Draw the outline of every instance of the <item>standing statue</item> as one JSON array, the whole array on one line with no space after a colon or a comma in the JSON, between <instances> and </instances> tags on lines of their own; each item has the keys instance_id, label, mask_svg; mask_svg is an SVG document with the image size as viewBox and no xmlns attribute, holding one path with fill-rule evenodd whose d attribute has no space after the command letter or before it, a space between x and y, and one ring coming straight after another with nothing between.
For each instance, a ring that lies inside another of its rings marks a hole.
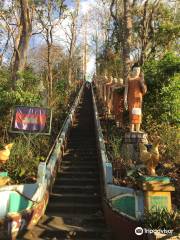
<instances>
[{"instance_id":1,"label":"standing statue","mask_svg":"<svg viewBox=\"0 0 180 240\"><path fill-rule=\"evenodd\" d=\"M109 80L107 75L105 73L104 78L103 91L103 101L105 104L106 100L106 84L107 84Z\"/></svg>"},{"instance_id":2,"label":"standing statue","mask_svg":"<svg viewBox=\"0 0 180 240\"><path fill-rule=\"evenodd\" d=\"M147 171L149 176L156 176L156 167L158 164L160 159L160 155L159 150L160 140L161 140L159 136L157 136L153 141L152 147L149 152L148 150L147 152L147 147L143 144L145 143L139 143L139 156L141 161L146 165Z\"/></svg>"},{"instance_id":3,"label":"standing statue","mask_svg":"<svg viewBox=\"0 0 180 240\"><path fill-rule=\"evenodd\" d=\"M146 85L144 81L144 75L141 71L140 67L135 65L132 68L132 73L130 77L129 76L128 87L128 97L127 95L129 113L130 125L130 131L132 132L137 131L135 132L140 132L140 127L142 120L142 99L144 94L146 93L147 89Z\"/></svg>"}]
</instances>

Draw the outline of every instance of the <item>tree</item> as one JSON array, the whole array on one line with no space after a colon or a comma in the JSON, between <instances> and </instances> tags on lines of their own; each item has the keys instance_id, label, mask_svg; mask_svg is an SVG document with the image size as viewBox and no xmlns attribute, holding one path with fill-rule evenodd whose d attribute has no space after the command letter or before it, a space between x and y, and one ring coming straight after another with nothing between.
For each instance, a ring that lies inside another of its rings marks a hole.
<instances>
[{"instance_id":1,"label":"tree","mask_svg":"<svg viewBox=\"0 0 180 240\"><path fill-rule=\"evenodd\" d=\"M75 2L75 9L71 14L70 12L71 21L70 30L70 34L68 36L70 41L69 48L69 53L68 70L68 82L71 87L72 83L72 79L73 63L73 62L75 50L77 39L77 30L78 18L79 12L80 2L81 1L77 0ZM68 34L67 31L66 34Z\"/></svg>"},{"instance_id":2,"label":"tree","mask_svg":"<svg viewBox=\"0 0 180 240\"><path fill-rule=\"evenodd\" d=\"M36 9L37 19L40 24L40 25L42 32L43 38L45 39L47 46L47 66L48 72L47 70L48 77L47 75L48 81L48 94L49 104L53 94L53 85L52 66L52 48L54 40L53 36L53 32L54 32L56 27L60 25L65 16L64 13L66 9L66 5L64 4L64 0L58 1L60 0L54 0L52 1L48 0L47 2L37 8Z\"/></svg>"},{"instance_id":3,"label":"tree","mask_svg":"<svg viewBox=\"0 0 180 240\"><path fill-rule=\"evenodd\" d=\"M110 10L114 23L114 29L115 37L117 38L117 42L121 43L117 45L121 48L120 51L120 57L122 57L123 63L123 78L125 86L124 97L125 108L127 108L127 103L128 83L128 78L130 71L131 61L130 57L132 41L132 7L134 6L135 2L134 0L132 4L132 1L128 0L118 1L112 0L111 3ZM123 7L123 11L122 13L118 7L119 3L122 9Z\"/></svg>"},{"instance_id":4,"label":"tree","mask_svg":"<svg viewBox=\"0 0 180 240\"><path fill-rule=\"evenodd\" d=\"M175 21L174 10L169 6L165 3L163 3L159 0L150 1L146 0L142 4L138 4L134 7L133 12L135 16L133 23L133 38L134 52L138 53L137 60L142 66L145 62L145 61L151 58L160 58L167 52L171 50L174 45L174 43L178 37L179 33L180 25Z\"/></svg>"},{"instance_id":5,"label":"tree","mask_svg":"<svg viewBox=\"0 0 180 240\"><path fill-rule=\"evenodd\" d=\"M17 42L18 40L17 47L15 45L15 58L14 62L12 76L13 82L13 86L14 90L16 86L16 81L19 79L20 75L23 71L25 67L26 62L27 54L29 43L32 33L32 19L34 8L35 7L30 7L29 2L28 0L20 0L20 19L19 34L17 38L16 39Z\"/></svg>"},{"instance_id":6,"label":"tree","mask_svg":"<svg viewBox=\"0 0 180 240\"><path fill-rule=\"evenodd\" d=\"M9 59L11 59L10 64L12 67L13 65L16 51L17 53L18 51L18 47L20 39L21 30L20 23L20 6L17 1L11 1L7 7L4 1L1 6L0 16L1 30L3 35L1 43L1 48L3 49L1 55L1 63L3 62L3 58L5 57L6 52L8 52ZM6 43L4 40L6 36Z\"/></svg>"},{"instance_id":7,"label":"tree","mask_svg":"<svg viewBox=\"0 0 180 240\"><path fill-rule=\"evenodd\" d=\"M179 120L179 110L180 103L179 92L180 62L180 58L172 53L168 53L160 60L151 60L146 62L144 66L144 72L146 77L146 81L148 86L148 91L144 98L144 111L145 109L144 116L145 120L150 117L151 118L158 123L165 122L169 124L177 124Z\"/></svg>"},{"instance_id":8,"label":"tree","mask_svg":"<svg viewBox=\"0 0 180 240\"><path fill-rule=\"evenodd\" d=\"M92 37L91 40L91 48L94 53L96 56L96 73L100 75L101 74L103 75L106 71L106 74L111 74L112 69L112 65L113 65L111 61L112 59L113 51L111 51L111 47L113 48L111 41L111 34L112 28L111 19L111 15L109 10L110 6L110 0L106 1L96 0L96 5L92 6L92 7L89 12L89 16L90 24L89 22L90 29L93 25L93 29L91 29Z\"/></svg>"},{"instance_id":9,"label":"tree","mask_svg":"<svg viewBox=\"0 0 180 240\"><path fill-rule=\"evenodd\" d=\"M124 9L123 26L123 76L125 87L124 96L125 108L127 108L127 102L128 84L128 78L130 71L130 66L131 62L130 57L130 51L132 36L132 24L131 9L131 5L130 0L123 0Z\"/></svg>"}]
</instances>

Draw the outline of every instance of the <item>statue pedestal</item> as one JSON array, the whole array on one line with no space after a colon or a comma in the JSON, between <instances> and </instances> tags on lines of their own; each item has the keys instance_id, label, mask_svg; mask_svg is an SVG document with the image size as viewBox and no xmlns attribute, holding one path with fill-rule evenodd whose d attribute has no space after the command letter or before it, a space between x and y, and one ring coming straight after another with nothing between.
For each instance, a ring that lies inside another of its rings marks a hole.
<instances>
[{"instance_id":1,"label":"statue pedestal","mask_svg":"<svg viewBox=\"0 0 180 240\"><path fill-rule=\"evenodd\" d=\"M146 209L150 211L157 208L161 209L165 208L169 211L173 210L172 209L171 198L171 192L176 190L170 182L170 178L169 177L151 176L153 177L147 176L145 176L141 178L141 182L140 186L144 193L145 207Z\"/></svg>"},{"instance_id":2,"label":"statue pedestal","mask_svg":"<svg viewBox=\"0 0 180 240\"><path fill-rule=\"evenodd\" d=\"M125 133L124 138L124 143L128 143L132 144L136 143L134 144L141 143L147 143L147 134L142 132L127 132L129 133Z\"/></svg>"},{"instance_id":3,"label":"statue pedestal","mask_svg":"<svg viewBox=\"0 0 180 240\"><path fill-rule=\"evenodd\" d=\"M125 132L123 139L122 151L122 156L123 158L128 160L130 159L137 162L139 161L139 143L147 143L147 134L142 132L127 132L126 134Z\"/></svg>"}]
</instances>

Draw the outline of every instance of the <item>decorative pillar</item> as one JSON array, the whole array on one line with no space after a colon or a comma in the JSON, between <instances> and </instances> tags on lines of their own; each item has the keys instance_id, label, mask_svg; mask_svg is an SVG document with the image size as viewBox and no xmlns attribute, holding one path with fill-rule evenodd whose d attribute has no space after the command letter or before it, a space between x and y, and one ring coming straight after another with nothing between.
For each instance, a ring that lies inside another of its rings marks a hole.
<instances>
[{"instance_id":1,"label":"decorative pillar","mask_svg":"<svg viewBox=\"0 0 180 240\"><path fill-rule=\"evenodd\" d=\"M171 192L174 191L175 191L175 189L171 182L169 177L159 176L142 176L140 180L140 188L143 190L144 194L144 201L145 207L148 211L152 211L157 208L162 209L164 208L171 212L172 208L171 197Z\"/></svg>"},{"instance_id":2,"label":"decorative pillar","mask_svg":"<svg viewBox=\"0 0 180 240\"><path fill-rule=\"evenodd\" d=\"M9 184L11 179L10 178L8 175L8 172L0 172L0 185L1 187L6 185Z\"/></svg>"}]
</instances>

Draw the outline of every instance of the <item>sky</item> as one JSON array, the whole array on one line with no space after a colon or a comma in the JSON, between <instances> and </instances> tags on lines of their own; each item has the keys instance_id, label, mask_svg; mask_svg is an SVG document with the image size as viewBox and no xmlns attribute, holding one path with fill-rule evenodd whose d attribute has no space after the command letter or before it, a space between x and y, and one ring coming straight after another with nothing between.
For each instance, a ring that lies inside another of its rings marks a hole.
<instances>
[{"instance_id":1,"label":"sky","mask_svg":"<svg viewBox=\"0 0 180 240\"><path fill-rule=\"evenodd\" d=\"M67 31L69 23L69 19L65 19L62 26L63 26L63 30L61 26L57 27L54 34L55 35L54 40L54 42L58 43L66 49L67 49L66 39L65 30ZM95 56L90 49L91 48L89 46L88 56L87 71L87 75L91 75L94 73L95 69ZM82 15L87 13L89 10L91 6L95 4L96 0L80 0L80 12ZM39 45L43 45L44 43L44 41L43 36L40 35L36 35L32 37L30 43L30 49L34 49L38 47ZM74 7L73 1L71 0L66 0L66 4L69 5L67 6L73 9ZM90 46L90 44L91 34L88 34L88 45ZM91 33L93 29L93 26L89 27L88 28L88 33ZM82 34L79 34L79 41L82 41ZM10 55L8 52L8 56ZM38 26L37 29L38 31ZM1 52L1 48L0 50Z\"/></svg>"},{"instance_id":2,"label":"sky","mask_svg":"<svg viewBox=\"0 0 180 240\"><path fill-rule=\"evenodd\" d=\"M88 77L92 78L91 77L92 75L95 71L95 54L92 53L92 51L89 51L89 53L87 65L87 73ZM81 1L81 11L84 15L85 14L89 11L91 5L95 4L95 0L87 0L85 1ZM92 29L88 29L88 31L89 33L93 31L92 30ZM90 41L91 35L89 34L88 37L89 37L88 41ZM91 27L93 28L93 26Z\"/></svg>"},{"instance_id":3,"label":"sky","mask_svg":"<svg viewBox=\"0 0 180 240\"><path fill-rule=\"evenodd\" d=\"M57 26L54 32L54 42L57 44L59 44L64 47L65 50L67 50L67 46L68 46L66 42L67 40L65 32L69 31L68 30L69 20L68 18L64 20L61 26ZM89 48L88 54L87 71L87 76L91 76L94 73L95 69L95 56ZM95 0L80 0L80 14L83 14L81 15L88 13L89 10L92 5L95 4ZM31 48L35 48L39 45L44 44L44 42L42 36L38 35L40 36L35 36L35 37L31 39ZM68 6L69 7L73 9L74 8L74 4L72 4L72 0L67 0L66 3ZM82 37L82 33L80 33L78 39L78 41L82 42L83 41ZM88 37L88 45L90 45L91 34L89 34ZM92 31L92 27L88 27L88 33L91 33Z\"/></svg>"},{"instance_id":4,"label":"sky","mask_svg":"<svg viewBox=\"0 0 180 240\"><path fill-rule=\"evenodd\" d=\"M89 48L88 54L89 52L88 56L87 69L87 77L91 77L92 75L95 71L95 56ZM95 0L80 0L80 10L81 14L85 14L88 13L89 10L91 6L95 4ZM67 4L71 6L71 1L69 0L67 0ZM89 26L88 28L88 32L91 33L92 31L92 30ZM88 37L88 42L90 42L91 34L89 34ZM92 27L93 29L93 26Z\"/></svg>"}]
</instances>

